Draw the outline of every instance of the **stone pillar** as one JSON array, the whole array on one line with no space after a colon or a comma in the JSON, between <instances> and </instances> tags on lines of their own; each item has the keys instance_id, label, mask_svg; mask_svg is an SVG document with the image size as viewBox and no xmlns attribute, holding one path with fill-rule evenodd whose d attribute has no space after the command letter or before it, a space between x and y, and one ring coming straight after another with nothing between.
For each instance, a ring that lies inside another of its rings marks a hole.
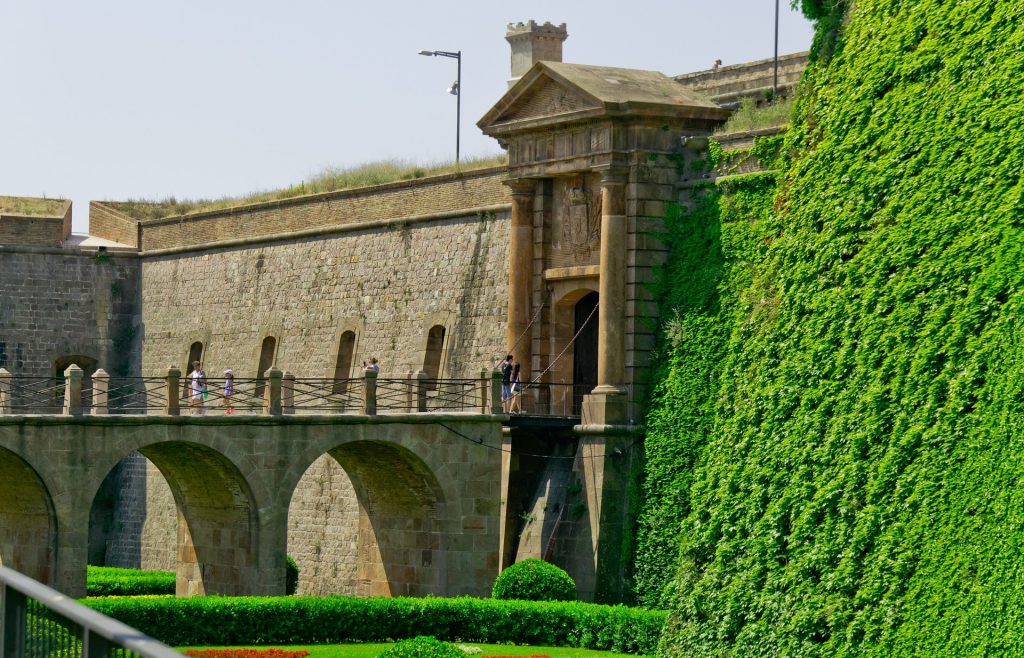
<instances>
[{"instance_id":1,"label":"stone pillar","mask_svg":"<svg viewBox=\"0 0 1024 658\"><path fill-rule=\"evenodd\" d=\"M491 407L491 376L492 370L488 368L483 368L480 374L480 403L479 407L480 413L486 415L490 413Z\"/></svg>"},{"instance_id":2,"label":"stone pillar","mask_svg":"<svg viewBox=\"0 0 1024 658\"><path fill-rule=\"evenodd\" d=\"M365 381L364 385L363 410L363 414L372 416L377 414L377 398L376 394L378 371L368 368L364 372Z\"/></svg>"},{"instance_id":3,"label":"stone pillar","mask_svg":"<svg viewBox=\"0 0 1024 658\"><path fill-rule=\"evenodd\" d=\"M605 170L601 183L602 203L600 259L598 349L598 384L585 402L583 424L606 425L625 424L627 416L627 400L625 384L625 316L626 294L627 219L625 207L625 185L627 181L627 171L616 168Z\"/></svg>"},{"instance_id":4,"label":"stone pillar","mask_svg":"<svg viewBox=\"0 0 1024 658\"><path fill-rule=\"evenodd\" d=\"M406 372L407 388L407 399L406 412L411 413L415 412L416 388L415 372L411 370Z\"/></svg>"},{"instance_id":5,"label":"stone pillar","mask_svg":"<svg viewBox=\"0 0 1024 658\"><path fill-rule=\"evenodd\" d=\"M170 416L176 416L180 415L180 397L179 399L181 370L173 366L169 366L166 377L167 381L166 400L164 414Z\"/></svg>"},{"instance_id":6,"label":"stone pillar","mask_svg":"<svg viewBox=\"0 0 1024 658\"><path fill-rule=\"evenodd\" d=\"M590 545L577 556L582 562L569 572L576 578L581 600L603 603L617 603L622 602L626 563L622 552L626 533L631 532L629 491L631 476L637 456L637 437L627 428L619 427L612 430L579 431L580 439L575 470L583 486L580 495L585 498L587 515L579 521L588 525L588 531L578 533L584 537L589 535Z\"/></svg>"},{"instance_id":7,"label":"stone pillar","mask_svg":"<svg viewBox=\"0 0 1024 658\"><path fill-rule=\"evenodd\" d=\"M64 371L65 379L65 387L63 411L63 415L73 415L77 416L82 414L82 383L84 374L82 370L79 366L72 364Z\"/></svg>"},{"instance_id":8,"label":"stone pillar","mask_svg":"<svg viewBox=\"0 0 1024 658\"><path fill-rule=\"evenodd\" d=\"M501 414L505 413L501 396L502 375L500 371L496 370L491 370L490 401L491 399L490 410L491 414Z\"/></svg>"},{"instance_id":9,"label":"stone pillar","mask_svg":"<svg viewBox=\"0 0 1024 658\"><path fill-rule=\"evenodd\" d=\"M11 373L4 368L0 368L0 415L9 415L12 409L11 390Z\"/></svg>"},{"instance_id":10,"label":"stone pillar","mask_svg":"<svg viewBox=\"0 0 1024 658\"><path fill-rule=\"evenodd\" d=\"M284 415L292 415L295 413L294 404L294 396L295 378L294 374L286 371L283 375L282 380L282 410Z\"/></svg>"},{"instance_id":11,"label":"stone pillar","mask_svg":"<svg viewBox=\"0 0 1024 658\"><path fill-rule=\"evenodd\" d=\"M92 377L92 390L91 415L108 415L108 409L109 375L104 369L97 369Z\"/></svg>"},{"instance_id":12,"label":"stone pillar","mask_svg":"<svg viewBox=\"0 0 1024 658\"><path fill-rule=\"evenodd\" d=\"M267 381L266 394L264 410L264 414L275 416L282 416L282 386L283 372L274 365L266 372Z\"/></svg>"},{"instance_id":13,"label":"stone pillar","mask_svg":"<svg viewBox=\"0 0 1024 658\"><path fill-rule=\"evenodd\" d=\"M417 370L415 373L416 385L416 412L427 412L427 374L421 370Z\"/></svg>"},{"instance_id":14,"label":"stone pillar","mask_svg":"<svg viewBox=\"0 0 1024 658\"><path fill-rule=\"evenodd\" d=\"M529 378L531 363L531 337L528 332L531 315L534 243L533 228L536 181L527 179L506 182L512 193L512 212L509 243L509 297L506 348L522 366L525 377Z\"/></svg>"}]
</instances>

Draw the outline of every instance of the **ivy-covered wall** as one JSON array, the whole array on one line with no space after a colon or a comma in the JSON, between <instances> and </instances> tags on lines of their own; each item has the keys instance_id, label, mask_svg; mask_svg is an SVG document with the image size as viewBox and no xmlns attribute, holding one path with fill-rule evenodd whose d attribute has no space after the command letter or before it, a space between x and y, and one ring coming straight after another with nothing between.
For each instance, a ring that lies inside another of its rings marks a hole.
<instances>
[{"instance_id":1,"label":"ivy-covered wall","mask_svg":"<svg viewBox=\"0 0 1024 658\"><path fill-rule=\"evenodd\" d=\"M1024 268L1024 29L1024 3L1014 0L857 0L842 20L819 21L836 38L808 71L785 149L791 155L774 196L752 180L732 179L744 188L711 190L697 209L670 219L673 254L664 282L665 322L661 381L648 421L646 500L637 563L638 590L648 603L671 607L660 653L675 656L928 656L1021 655L1024 651ZM836 2L809 2L834 19ZM677 569L668 588L658 587L674 560Z\"/></svg>"}]
</instances>

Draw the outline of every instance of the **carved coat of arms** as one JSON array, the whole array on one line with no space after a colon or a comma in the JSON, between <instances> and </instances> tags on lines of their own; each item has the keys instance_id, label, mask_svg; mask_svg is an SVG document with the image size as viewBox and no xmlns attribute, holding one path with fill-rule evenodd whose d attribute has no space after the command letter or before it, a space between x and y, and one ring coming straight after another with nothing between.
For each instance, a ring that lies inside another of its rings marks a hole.
<instances>
[{"instance_id":1,"label":"carved coat of arms","mask_svg":"<svg viewBox=\"0 0 1024 658\"><path fill-rule=\"evenodd\" d=\"M566 192L563 198L562 218L563 216L561 241L565 249L577 256L584 255L590 252L599 244L602 204L600 189L588 188L585 177L579 176L567 181Z\"/></svg>"}]
</instances>

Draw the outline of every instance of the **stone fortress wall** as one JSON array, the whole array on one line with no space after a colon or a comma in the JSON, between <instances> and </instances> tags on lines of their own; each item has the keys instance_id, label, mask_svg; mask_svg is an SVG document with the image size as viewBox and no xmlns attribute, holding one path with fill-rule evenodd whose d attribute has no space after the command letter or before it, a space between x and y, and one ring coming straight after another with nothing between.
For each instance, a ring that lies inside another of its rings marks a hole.
<instances>
[{"instance_id":1,"label":"stone fortress wall","mask_svg":"<svg viewBox=\"0 0 1024 658\"><path fill-rule=\"evenodd\" d=\"M191 344L202 342L204 370L214 378L230 367L239 378L256 378L263 340L271 335L276 341L274 364L300 378L334 378L341 334L351 330L356 336L350 376L360 376L362 362L376 356L381 364L380 378L405 377L407 372L424 369L429 329L438 325L445 327L439 376L471 379L500 360L506 330L508 210L500 169L378 186L373 194L365 190L320 195L168 221L141 222L142 245L141 264L142 375L159 377L171 364L186 370ZM310 468L293 496L289 520L289 552L300 565L302 593L356 593L355 570L356 534L361 520L351 479L333 458L325 455ZM139 456L120 468L112 514L125 521L113 525L105 540L105 563L171 570L178 559L173 550L179 523L171 491L156 467ZM283 228L314 227L307 237L277 236ZM192 233L181 226L202 225ZM251 217L234 225L231 218Z\"/></svg>"},{"instance_id":2,"label":"stone fortress wall","mask_svg":"<svg viewBox=\"0 0 1024 658\"><path fill-rule=\"evenodd\" d=\"M138 369L137 339L134 329L137 323L140 267L134 254L127 255L4 244L0 244L0 366L12 374L28 377L54 377L55 362L63 357L86 356L113 374L127 374Z\"/></svg>"},{"instance_id":3,"label":"stone fortress wall","mask_svg":"<svg viewBox=\"0 0 1024 658\"><path fill-rule=\"evenodd\" d=\"M503 183L511 169L500 167L158 219L135 219L116 203L92 202L89 223L93 236L122 244L129 252L23 246L53 242L54 218L20 219L34 226L0 239L0 366L20 375L52 376L56 358L78 354L123 374L161 376L173 365L187 372L190 349L199 342L206 374L217 378L228 367L240 378L257 377L264 340L274 338L273 364L301 378L334 378L343 333L355 336L348 374L358 376L361 362L377 356L384 379L424 368L431 328L445 328L438 376L473 378L503 357L508 332L510 251L513 196ZM534 373L553 365L551 381L572 380L570 366L553 362L573 332L571 305L582 291L596 290L601 273L596 250L567 256L558 241L578 205L592 221L601 179L569 167L535 186L521 213L536 230L530 243L532 304L541 309L537 334L523 348ZM657 236L668 204L687 195L676 161L664 154L677 150L678 136L640 126L630 133L636 140L616 149L632 152L621 198L626 218L625 367L629 383L645 384L656 310L647 288L665 251ZM137 453L120 463L96 496L89 556L94 563L173 570L179 533L187 533L167 483L153 464ZM335 458L325 455L310 467L293 496L289 516L288 551L301 567L300 594L356 593L357 528L366 523L351 480ZM592 519L585 515L571 517L557 540L548 517L549 498L523 491L523 507L544 532L521 528L518 555L589 555ZM759 62L674 78L679 83L721 100L763 89L768 69ZM578 127L562 135L531 135L512 145L513 158L543 150L587 169L584 155L573 159ZM564 461L523 466L565 490L580 475L566 465ZM805 60L801 54L784 60L783 84L792 87ZM578 515L587 507L564 496L561 507Z\"/></svg>"}]
</instances>

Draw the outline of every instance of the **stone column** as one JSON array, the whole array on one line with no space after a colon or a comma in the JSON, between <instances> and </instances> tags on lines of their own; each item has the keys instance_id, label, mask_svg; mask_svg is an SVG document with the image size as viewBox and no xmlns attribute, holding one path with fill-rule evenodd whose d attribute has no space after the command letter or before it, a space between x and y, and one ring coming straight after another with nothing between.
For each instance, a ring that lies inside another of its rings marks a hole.
<instances>
[{"instance_id":1,"label":"stone column","mask_svg":"<svg viewBox=\"0 0 1024 658\"><path fill-rule=\"evenodd\" d=\"M82 411L82 385L84 373L79 366L72 364L65 371L65 388L63 410L63 415L81 415Z\"/></svg>"},{"instance_id":2,"label":"stone column","mask_svg":"<svg viewBox=\"0 0 1024 658\"><path fill-rule=\"evenodd\" d=\"M610 168L604 171L601 184L602 202L600 249L598 352L598 384L585 402L583 425L612 425L625 423L627 414L627 400L625 384L625 334L627 223L625 204L625 185L628 178L626 169Z\"/></svg>"},{"instance_id":3,"label":"stone column","mask_svg":"<svg viewBox=\"0 0 1024 658\"><path fill-rule=\"evenodd\" d=\"M598 364L598 392L621 392L624 382L625 338L626 269L627 226L624 189L627 179L625 172L613 169L605 172L601 182L602 202L600 253Z\"/></svg>"},{"instance_id":4,"label":"stone column","mask_svg":"<svg viewBox=\"0 0 1024 658\"><path fill-rule=\"evenodd\" d=\"M108 409L109 374L103 369L97 369L92 377L92 392L91 415L108 415Z\"/></svg>"},{"instance_id":5,"label":"stone column","mask_svg":"<svg viewBox=\"0 0 1024 658\"><path fill-rule=\"evenodd\" d=\"M533 229L536 180L525 179L506 182L512 193L512 212L509 245L509 294L507 339L506 343L508 353L512 353L525 371L528 379L531 366L531 336L526 335L531 316L531 308L534 242Z\"/></svg>"}]
</instances>

